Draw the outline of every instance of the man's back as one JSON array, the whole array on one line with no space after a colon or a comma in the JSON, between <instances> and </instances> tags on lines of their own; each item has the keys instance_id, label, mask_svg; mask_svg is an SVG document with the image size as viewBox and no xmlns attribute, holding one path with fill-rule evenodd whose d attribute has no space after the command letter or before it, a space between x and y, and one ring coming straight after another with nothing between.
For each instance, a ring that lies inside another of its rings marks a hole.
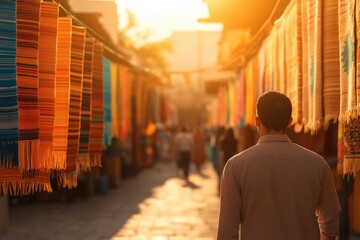
<instances>
[{"instance_id":1,"label":"man's back","mask_svg":"<svg viewBox=\"0 0 360 240\"><path fill-rule=\"evenodd\" d=\"M332 226L333 218L340 211L333 186L330 170L325 161L318 155L291 142L285 134L280 135L269 135L262 137L257 145L239 154L230 160L226 167L221 192L222 198L219 231L218 239L237 239L237 224L241 221L241 240L269 239L280 240L285 239L298 240L305 240L319 239L319 224L315 215L316 209L321 210L320 215L321 226L331 237L337 226Z\"/></svg>"}]
</instances>

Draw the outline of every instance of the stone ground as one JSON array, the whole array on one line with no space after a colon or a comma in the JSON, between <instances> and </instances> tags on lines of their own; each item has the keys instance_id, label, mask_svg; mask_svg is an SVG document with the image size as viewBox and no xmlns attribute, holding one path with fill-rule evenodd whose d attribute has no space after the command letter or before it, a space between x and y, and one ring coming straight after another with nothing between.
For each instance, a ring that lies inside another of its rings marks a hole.
<instances>
[{"instance_id":1,"label":"stone ground","mask_svg":"<svg viewBox=\"0 0 360 240\"><path fill-rule=\"evenodd\" d=\"M1 240L47 240L52 239L57 240L71 240L75 239L98 240L204 240L216 239L219 199L217 190L218 186L217 176L210 164L205 164L200 175L196 172L194 166L191 166L192 170L188 182L178 176L174 163L165 163L159 162L154 167L142 170L138 175L122 182L118 188L111 189L104 195L95 195L83 200L79 199L72 203L51 202L53 203L36 202L9 207L10 226L5 236L0 236Z\"/></svg>"}]
</instances>

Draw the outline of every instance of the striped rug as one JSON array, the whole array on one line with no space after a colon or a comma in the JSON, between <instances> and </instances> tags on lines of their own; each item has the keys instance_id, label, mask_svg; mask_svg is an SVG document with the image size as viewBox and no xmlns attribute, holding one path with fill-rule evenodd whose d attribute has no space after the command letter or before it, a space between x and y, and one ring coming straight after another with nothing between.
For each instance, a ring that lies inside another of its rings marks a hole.
<instances>
[{"instance_id":1,"label":"striped rug","mask_svg":"<svg viewBox=\"0 0 360 240\"><path fill-rule=\"evenodd\" d=\"M17 24L16 33L17 37L16 62L16 71L18 91L19 125L19 169L32 169L32 163L39 160L39 74L38 64L39 32L40 0L24 0L16 2L16 20Z\"/></svg>"},{"instance_id":2,"label":"striped rug","mask_svg":"<svg viewBox=\"0 0 360 240\"><path fill-rule=\"evenodd\" d=\"M60 17L58 21L58 33L57 56L56 72L55 95L55 108L53 144L54 165L55 169L65 169L66 165L66 158L68 137L69 119L69 110L70 88L70 69L71 47L72 19L69 17Z\"/></svg>"},{"instance_id":3,"label":"striped rug","mask_svg":"<svg viewBox=\"0 0 360 240\"><path fill-rule=\"evenodd\" d=\"M306 65L302 73L308 77L304 79L303 91L307 91L307 106L303 104L303 112L307 119L304 119L305 131L309 131L313 134L322 126L323 116L323 102L322 98L323 93L322 68L322 1L318 0L311 0L307 1L302 1L303 37L303 61ZM306 117L305 113L308 113Z\"/></svg>"},{"instance_id":4,"label":"striped rug","mask_svg":"<svg viewBox=\"0 0 360 240\"><path fill-rule=\"evenodd\" d=\"M18 116L17 93L16 70L16 0L4 0L1 2L0 13L0 166L7 167L18 167L18 145L19 135Z\"/></svg>"},{"instance_id":5,"label":"striped rug","mask_svg":"<svg viewBox=\"0 0 360 240\"><path fill-rule=\"evenodd\" d=\"M338 42L339 37L338 16L338 2L331 0L323 0L323 20L322 24L323 32L322 30L323 36L322 42L323 52L323 79L324 115L324 124L326 128L327 128L330 121L334 121L336 122L340 113L340 71L339 46Z\"/></svg>"},{"instance_id":6,"label":"striped rug","mask_svg":"<svg viewBox=\"0 0 360 240\"><path fill-rule=\"evenodd\" d=\"M93 71L92 90L91 101L91 121L90 125L89 148L89 152L92 166L101 166L102 146L103 132L104 112L103 95L103 58L102 60L103 49L101 44L96 42L94 46Z\"/></svg>"},{"instance_id":7,"label":"striped rug","mask_svg":"<svg viewBox=\"0 0 360 240\"><path fill-rule=\"evenodd\" d=\"M84 58L86 31L85 27L73 26L72 25L70 71L70 91L69 114L68 138L67 145L66 168L61 174L60 183L62 187L72 188L77 186L77 162L79 147L80 125L81 111L83 78Z\"/></svg>"},{"instance_id":8,"label":"striped rug","mask_svg":"<svg viewBox=\"0 0 360 240\"><path fill-rule=\"evenodd\" d=\"M284 21L285 41L286 49L285 53L286 71L286 94L290 99L292 103L292 112L293 122L295 125L295 129L298 133L302 129L301 125L302 121L302 105L303 101L302 96L302 82L302 56L301 25L301 0L293 0L286 9L284 13Z\"/></svg>"},{"instance_id":9,"label":"striped rug","mask_svg":"<svg viewBox=\"0 0 360 240\"><path fill-rule=\"evenodd\" d=\"M77 169L81 171L86 171L90 170L89 142L90 129L91 113L91 95L92 91L93 69L93 64L94 46L95 40L91 38L86 38L84 57L83 82L82 94L81 117L80 134L79 149L79 153L77 163Z\"/></svg>"},{"instance_id":10,"label":"striped rug","mask_svg":"<svg viewBox=\"0 0 360 240\"><path fill-rule=\"evenodd\" d=\"M23 171L19 169L7 168L0 168L0 195L22 196L44 191L49 192L53 192L50 184L50 170L35 170Z\"/></svg>"},{"instance_id":11,"label":"striped rug","mask_svg":"<svg viewBox=\"0 0 360 240\"><path fill-rule=\"evenodd\" d=\"M53 159L53 140L54 128L55 106L55 80L56 74L57 38L58 23L59 5L60 4L51 2L41 2L40 15L39 49L39 107L40 119L39 117L40 125L39 135L40 141L40 148L39 161L34 162L33 167L36 168L53 169L57 167Z\"/></svg>"},{"instance_id":12,"label":"striped rug","mask_svg":"<svg viewBox=\"0 0 360 240\"><path fill-rule=\"evenodd\" d=\"M103 144L108 146L111 144L112 134L112 126L111 105L111 70L110 63L109 59L108 59L104 57L103 60L103 86L104 96L103 94L104 100L104 123L103 140Z\"/></svg>"}]
</instances>

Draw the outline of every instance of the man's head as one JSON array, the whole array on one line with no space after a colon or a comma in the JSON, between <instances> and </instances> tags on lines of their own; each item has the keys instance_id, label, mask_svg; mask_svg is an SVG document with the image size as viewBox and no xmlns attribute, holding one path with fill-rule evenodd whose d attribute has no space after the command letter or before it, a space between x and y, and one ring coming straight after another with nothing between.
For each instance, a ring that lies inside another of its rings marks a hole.
<instances>
[{"instance_id":1,"label":"man's head","mask_svg":"<svg viewBox=\"0 0 360 240\"><path fill-rule=\"evenodd\" d=\"M266 128L267 132L284 132L291 123L292 119L291 117L292 111L292 105L290 99L285 95L281 93L274 91L268 91L259 97L257 101L257 110L256 125L258 126L261 124Z\"/></svg>"}]
</instances>

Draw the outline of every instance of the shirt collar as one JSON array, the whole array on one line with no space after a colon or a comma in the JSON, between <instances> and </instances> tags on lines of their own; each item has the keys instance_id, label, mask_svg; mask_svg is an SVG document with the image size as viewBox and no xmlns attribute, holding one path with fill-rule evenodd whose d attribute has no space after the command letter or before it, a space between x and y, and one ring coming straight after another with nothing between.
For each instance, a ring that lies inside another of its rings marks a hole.
<instances>
[{"instance_id":1,"label":"shirt collar","mask_svg":"<svg viewBox=\"0 0 360 240\"><path fill-rule=\"evenodd\" d=\"M291 142L291 141L286 134L267 134L269 135L265 135L259 138L258 143L269 142Z\"/></svg>"}]
</instances>

